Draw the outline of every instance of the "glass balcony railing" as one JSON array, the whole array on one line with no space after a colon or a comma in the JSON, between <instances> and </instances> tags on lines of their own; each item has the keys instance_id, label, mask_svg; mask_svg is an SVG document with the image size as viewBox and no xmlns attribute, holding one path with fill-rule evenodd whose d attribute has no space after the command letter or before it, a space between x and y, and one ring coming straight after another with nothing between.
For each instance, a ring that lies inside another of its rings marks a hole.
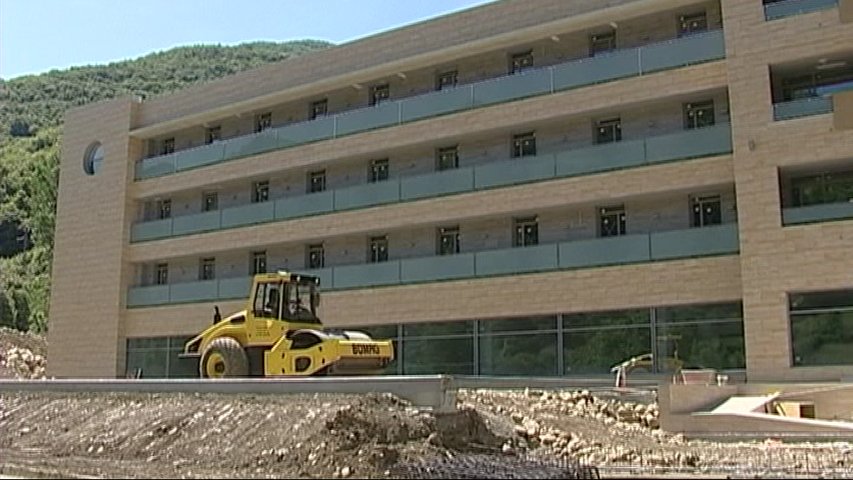
<instances>
[{"instance_id":1,"label":"glass balcony railing","mask_svg":"<svg viewBox=\"0 0 853 480\"><path fill-rule=\"evenodd\" d=\"M774 120L778 121L829 113L833 112L833 102L831 96L822 96L820 97L813 97L805 98L784 102L774 104Z\"/></svg>"},{"instance_id":2,"label":"glass balcony railing","mask_svg":"<svg viewBox=\"0 0 853 480\"><path fill-rule=\"evenodd\" d=\"M765 16L766 20L772 20L833 8L837 6L839 0L786 0L777 2L764 4Z\"/></svg>"},{"instance_id":3,"label":"glass balcony railing","mask_svg":"<svg viewBox=\"0 0 853 480\"><path fill-rule=\"evenodd\" d=\"M281 149L455 112L619 79L724 58L725 50L722 29L700 34L569 62L421 95L328 116L305 122L287 125L255 134L233 138L167 155L143 159L136 164L136 179L140 180L157 177L277 149Z\"/></svg>"},{"instance_id":4,"label":"glass balcony railing","mask_svg":"<svg viewBox=\"0 0 853 480\"><path fill-rule=\"evenodd\" d=\"M519 184L594 173L712 155L726 154L732 152L730 124L719 124L714 126L643 139L610 143L581 149L521 158L409 177L404 177L339 189L222 209L216 212L208 212L134 224L131 233L131 242L149 241L177 236L335 212Z\"/></svg>"},{"instance_id":5,"label":"glass balcony railing","mask_svg":"<svg viewBox=\"0 0 853 480\"><path fill-rule=\"evenodd\" d=\"M826 203L800 207L784 208L782 211L783 225L793 225L822 222L838 220L853 219L853 201L848 202Z\"/></svg>"},{"instance_id":6,"label":"glass balcony railing","mask_svg":"<svg viewBox=\"0 0 853 480\"><path fill-rule=\"evenodd\" d=\"M621 236L451 255L395 260L386 262L332 267L306 272L320 276L323 291L399 285L469 278L479 278L526 273L630 264L686 258L739 253L738 226L733 223L701 228ZM127 296L127 307L141 307L201 301L246 299L250 289L251 279L247 277L152 286L130 287Z\"/></svg>"}]
</instances>

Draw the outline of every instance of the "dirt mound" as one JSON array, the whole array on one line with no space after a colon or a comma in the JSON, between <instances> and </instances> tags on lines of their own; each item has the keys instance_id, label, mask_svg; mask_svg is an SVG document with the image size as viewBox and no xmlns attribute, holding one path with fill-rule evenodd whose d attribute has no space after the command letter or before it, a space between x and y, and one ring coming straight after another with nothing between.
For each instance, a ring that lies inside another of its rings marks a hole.
<instances>
[{"instance_id":1,"label":"dirt mound","mask_svg":"<svg viewBox=\"0 0 853 480\"><path fill-rule=\"evenodd\" d=\"M594 465L619 476L628 471L644 471L715 472L727 471L752 473L771 472L770 476L782 476L786 472L802 475L807 471L841 472L840 476L847 477L853 474L853 448L846 442L804 443L785 443L778 441L718 442L685 439L682 435L664 432L658 428L658 407L652 396L628 401L592 394L587 391L501 391L477 390L460 392L463 403L483 413L487 412L507 417L514 423L514 438L510 441L522 452L547 458L571 459L586 465Z\"/></svg>"},{"instance_id":2,"label":"dirt mound","mask_svg":"<svg viewBox=\"0 0 853 480\"><path fill-rule=\"evenodd\" d=\"M41 336L6 328L0 326L0 378L13 378L36 379L45 377L47 345L45 338Z\"/></svg>"},{"instance_id":3,"label":"dirt mound","mask_svg":"<svg viewBox=\"0 0 853 480\"><path fill-rule=\"evenodd\" d=\"M362 477L386 477L388 469L400 461L444 456L449 451L460 452L481 450L500 451L501 446L507 439L495 435L481 416L474 409L464 408L452 414L436 414L418 409L390 395L369 395L340 408L309 441L296 446L294 451L268 450L263 453L277 462L294 462L301 465L300 476L331 478Z\"/></svg>"},{"instance_id":4,"label":"dirt mound","mask_svg":"<svg viewBox=\"0 0 853 480\"><path fill-rule=\"evenodd\" d=\"M790 477L815 476L853 478L853 448L848 442L788 443L779 441L729 442L689 441L657 429L657 406L652 395L627 399L582 391L510 391L480 390L460 392L458 410L448 415L417 408L391 395L346 395L76 394L0 394L0 473L15 474L10 467L21 466L18 475L29 476L34 469L60 478L73 474L117 478L386 478L402 466L412 466L411 470L432 477L475 469L502 468L516 460L534 458L550 462L574 462L599 468L603 476L621 477L630 472L652 476L661 472L739 476ZM513 469L534 467L517 463Z\"/></svg>"},{"instance_id":5,"label":"dirt mound","mask_svg":"<svg viewBox=\"0 0 853 480\"><path fill-rule=\"evenodd\" d=\"M0 455L4 463L26 464L34 451L39 454L41 465L57 465L56 472L125 477L201 478L237 477L242 478L315 478L348 477L386 478L385 472L400 459L432 458L462 451L499 451L505 439L494 434L485 419L472 408L443 416L420 410L390 395L247 395L39 394L0 395Z\"/></svg>"}]
</instances>

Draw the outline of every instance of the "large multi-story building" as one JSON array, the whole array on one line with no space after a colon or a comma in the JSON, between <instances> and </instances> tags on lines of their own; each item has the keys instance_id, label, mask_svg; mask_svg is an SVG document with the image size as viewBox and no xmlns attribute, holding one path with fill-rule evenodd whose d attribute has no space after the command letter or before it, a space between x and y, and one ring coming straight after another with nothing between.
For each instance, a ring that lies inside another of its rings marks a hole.
<instances>
[{"instance_id":1,"label":"large multi-story building","mask_svg":"<svg viewBox=\"0 0 853 480\"><path fill-rule=\"evenodd\" d=\"M328 326L358 328L396 341L397 359L388 372L542 376L600 374L627 357L652 352L658 373L682 365L746 371L749 380L826 380L853 376L853 30L853 0L504 0L387 32L157 98L125 98L70 110L66 117L61 165L50 323L50 375L116 377L141 370L143 377L195 375L195 367L176 357L185 339L210 324L215 303L224 313L244 308L252 273L278 269L316 273L323 281L322 317Z\"/></svg>"}]
</instances>

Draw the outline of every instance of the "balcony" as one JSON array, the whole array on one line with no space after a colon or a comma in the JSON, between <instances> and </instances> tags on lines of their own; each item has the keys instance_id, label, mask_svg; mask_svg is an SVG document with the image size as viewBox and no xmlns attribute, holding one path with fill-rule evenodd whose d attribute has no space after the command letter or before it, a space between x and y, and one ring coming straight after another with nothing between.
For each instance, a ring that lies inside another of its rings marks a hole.
<instances>
[{"instance_id":1,"label":"balcony","mask_svg":"<svg viewBox=\"0 0 853 480\"><path fill-rule=\"evenodd\" d=\"M787 169L780 172L780 184L782 215L782 222L784 226L853 219L853 170L850 169L849 162L838 162L823 167L819 170L798 168Z\"/></svg>"},{"instance_id":2,"label":"balcony","mask_svg":"<svg viewBox=\"0 0 853 480\"><path fill-rule=\"evenodd\" d=\"M765 19L769 21L812 12L834 8L838 5L838 0L785 0L769 3L765 3L764 7L765 13Z\"/></svg>"},{"instance_id":3,"label":"balcony","mask_svg":"<svg viewBox=\"0 0 853 480\"><path fill-rule=\"evenodd\" d=\"M709 227L585 240L444 256L426 257L367 264L340 266L305 272L318 275L321 279L321 287L326 291L411 284L469 278L485 278L494 276L632 264L687 258L739 253L739 245L737 224L732 223ZM142 307L202 301L246 299L250 290L251 278L242 277L167 285L131 287L127 295L127 307Z\"/></svg>"},{"instance_id":4,"label":"balcony","mask_svg":"<svg viewBox=\"0 0 853 480\"><path fill-rule=\"evenodd\" d=\"M783 225L793 225L822 222L841 220L853 219L853 202L847 202L829 203L799 207L785 208L782 211Z\"/></svg>"},{"instance_id":5,"label":"balcony","mask_svg":"<svg viewBox=\"0 0 853 480\"><path fill-rule=\"evenodd\" d=\"M472 167L462 168L409 177L398 178L340 189L278 199L274 201L238 206L217 211L137 223L131 228L131 242L139 242L322 214L454 194L596 173L714 155L726 154L732 152L730 124L718 124L713 126L643 139L597 145L586 148L501 161Z\"/></svg>"},{"instance_id":6,"label":"balcony","mask_svg":"<svg viewBox=\"0 0 853 480\"><path fill-rule=\"evenodd\" d=\"M288 125L162 156L143 159L136 163L136 180L154 178L247 156L409 122L436 116L585 86L725 58L725 48L722 30L716 30L696 35L578 60L436 92L430 93L328 116L310 121Z\"/></svg>"},{"instance_id":7,"label":"balcony","mask_svg":"<svg viewBox=\"0 0 853 480\"><path fill-rule=\"evenodd\" d=\"M811 97L773 104L774 116L774 120L778 121L787 120L803 117L829 113L833 112L833 103L831 97Z\"/></svg>"},{"instance_id":8,"label":"balcony","mask_svg":"<svg viewBox=\"0 0 853 480\"><path fill-rule=\"evenodd\" d=\"M838 98L847 95L853 88L853 57L849 54L838 54L810 58L786 64L774 65L770 67L770 79L772 90L774 120L779 121L830 113L839 110Z\"/></svg>"}]
</instances>

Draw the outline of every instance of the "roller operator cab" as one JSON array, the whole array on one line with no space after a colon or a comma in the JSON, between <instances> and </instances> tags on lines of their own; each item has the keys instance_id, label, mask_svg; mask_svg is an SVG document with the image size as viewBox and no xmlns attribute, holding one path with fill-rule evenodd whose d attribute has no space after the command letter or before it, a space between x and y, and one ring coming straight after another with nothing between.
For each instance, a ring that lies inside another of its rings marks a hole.
<instances>
[{"instance_id":1,"label":"roller operator cab","mask_svg":"<svg viewBox=\"0 0 853 480\"><path fill-rule=\"evenodd\" d=\"M200 376L204 378L259 376L362 375L377 374L394 359L393 346L391 340L373 340L364 332L324 329L318 316L320 298L318 277L280 271L275 273L255 275L246 309L222 319L216 306L214 324L186 343L181 357L198 358Z\"/></svg>"}]
</instances>

